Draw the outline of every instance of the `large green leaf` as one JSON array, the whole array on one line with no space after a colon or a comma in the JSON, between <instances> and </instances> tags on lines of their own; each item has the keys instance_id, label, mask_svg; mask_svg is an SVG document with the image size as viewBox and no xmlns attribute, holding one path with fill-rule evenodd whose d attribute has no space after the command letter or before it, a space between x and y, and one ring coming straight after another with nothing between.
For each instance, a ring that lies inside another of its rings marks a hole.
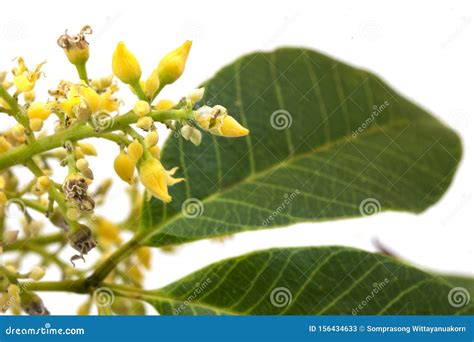
<instances>
[{"instance_id":1,"label":"large green leaf","mask_svg":"<svg viewBox=\"0 0 474 342\"><path fill-rule=\"evenodd\" d=\"M159 290L149 292L144 298L162 314L171 315L219 314L256 315L298 315L321 314L329 315L350 314L368 315L373 314L400 315L406 314L429 315L474 314L474 305L466 298L457 298L451 285L439 277L400 263L393 258L344 247L327 247L313 248L290 248L265 250L226 260L211 265Z\"/></svg>"},{"instance_id":2,"label":"large green leaf","mask_svg":"<svg viewBox=\"0 0 474 342\"><path fill-rule=\"evenodd\" d=\"M187 181L172 187L173 200L168 206L156 200L144 205L142 226L147 232L148 243L155 246L182 242L245 231L293 224L299 222L355 217L385 210L399 210L417 213L423 211L438 200L449 186L461 156L461 143L456 134L422 109L398 94L373 74L350 66L313 51L287 48L270 53L257 53L246 56L221 70L217 75L206 83L206 96L202 103L222 104L251 131L246 138L231 139L205 135L202 144L197 147L179 137L171 136L164 147L162 160L167 169L179 165L181 174ZM284 118L291 120L291 125L284 129L275 129L284 124ZM190 215L183 215L182 206L189 204ZM192 203L197 203L197 212L192 212Z\"/></svg>"}]
</instances>

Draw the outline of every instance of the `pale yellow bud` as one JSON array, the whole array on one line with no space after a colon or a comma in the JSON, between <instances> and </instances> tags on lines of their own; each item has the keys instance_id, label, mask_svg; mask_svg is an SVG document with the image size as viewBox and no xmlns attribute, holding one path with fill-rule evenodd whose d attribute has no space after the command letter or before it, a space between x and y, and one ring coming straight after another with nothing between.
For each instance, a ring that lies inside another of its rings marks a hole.
<instances>
[{"instance_id":1,"label":"pale yellow bud","mask_svg":"<svg viewBox=\"0 0 474 342\"><path fill-rule=\"evenodd\" d=\"M160 86L160 81L158 73L159 72L155 69L150 75L147 79L144 86L144 90L145 94L148 98L152 99L154 95L158 90Z\"/></svg>"},{"instance_id":2,"label":"pale yellow bud","mask_svg":"<svg viewBox=\"0 0 474 342\"><path fill-rule=\"evenodd\" d=\"M50 116L51 112L50 106L45 105L45 103L41 102L38 101L31 104L27 112L29 118L31 119L35 118L38 119L45 120Z\"/></svg>"},{"instance_id":3,"label":"pale yellow bud","mask_svg":"<svg viewBox=\"0 0 474 342\"><path fill-rule=\"evenodd\" d=\"M78 145L81 149L84 154L87 155L93 156L97 156L97 151L93 144L85 143L78 143Z\"/></svg>"},{"instance_id":4,"label":"pale yellow bud","mask_svg":"<svg viewBox=\"0 0 474 342\"><path fill-rule=\"evenodd\" d=\"M36 96L35 92L36 91L33 90L23 93L23 96L26 103L31 103L35 100Z\"/></svg>"},{"instance_id":5,"label":"pale yellow bud","mask_svg":"<svg viewBox=\"0 0 474 342\"><path fill-rule=\"evenodd\" d=\"M141 117L145 116L146 115L150 112L150 106L148 102L147 101L139 100L141 101L137 101L133 109L134 113Z\"/></svg>"},{"instance_id":6,"label":"pale yellow bud","mask_svg":"<svg viewBox=\"0 0 474 342\"><path fill-rule=\"evenodd\" d=\"M44 276L45 274L45 270L42 268L38 266L34 267L33 268L29 274L29 278L33 279L33 280L37 281L41 280Z\"/></svg>"},{"instance_id":7,"label":"pale yellow bud","mask_svg":"<svg viewBox=\"0 0 474 342\"><path fill-rule=\"evenodd\" d=\"M8 152L7 151L11 149L11 144L2 136L0 136L0 153Z\"/></svg>"},{"instance_id":8,"label":"pale yellow bud","mask_svg":"<svg viewBox=\"0 0 474 342\"><path fill-rule=\"evenodd\" d=\"M114 163L114 168L118 176L123 180L129 184L133 184L133 180L135 168L135 164L129 155L123 152L119 152L121 153L115 158Z\"/></svg>"},{"instance_id":9,"label":"pale yellow bud","mask_svg":"<svg viewBox=\"0 0 474 342\"><path fill-rule=\"evenodd\" d=\"M135 57L127 48L123 42L119 42L114 53L112 61L112 69L114 74L123 82L130 85L135 86L139 82L141 75L141 68L139 63Z\"/></svg>"},{"instance_id":10,"label":"pale yellow bud","mask_svg":"<svg viewBox=\"0 0 474 342\"><path fill-rule=\"evenodd\" d=\"M151 147L156 145L158 142L158 134L155 129L154 131L151 131L145 138L145 145L147 149L151 148Z\"/></svg>"},{"instance_id":11,"label":"pale yellow bud","mask_svg":"<svg viewBox=\"0 0 474 342\"><path fill-rule=\"evenodd\" d=\"M160 149L158 145L154 145L156 146L152 146L149 150L149 151L154 158L156 159L160 159Z\"/></svg>"},{"instance_id":12,"label":"pale yellow bud","mask_svg":"<svg viewBox=\"0 0 474 342\"><path fill-rule=\"evenodd\" d=\"M153 125L153 120L151 117L145 116L146 117L141 117L137 122L137 127L142 129L146 131L149 131Z\"/></svg>"},{"instance_id":13,"label":"pale yellow bud","mask_svg":"<svg viewBox=\"0 0 474 342\"><path fill-rule=\"evenodd\" d=\"M25 128L23 125L19 124L18 124L13 127L12 132L15 139L19 141L23 141L25 138Z\"/></svg>"},{"instance_id":14,"label":"pale yellow bud","mask_svg":"<svg viewBox=\"0 0 474 342\"><path fill-rule=\"evenodd\" d=\"M76 160L76 168L81 171L86 170L89 166L89 164L87 160L83 158Z\"/></svg>"},{"instance_id":15,"label":"pale yellow bud","mask_svg":"<svg viewBox=\"0 0 474 342\"><path fill-rule=\"evenodd\" d=\"M48 191L49 188L51 184L51 180L46 176L41 176L37 178L36 184L37 188L42 191L44 192Z\"/></svg>"},{"instance_id":16,"label":"pale yellow bud","mask_svg":"<svg viewBox=\"0 0 474 342\"><path fill-rule=\"evenodd\" d=\"M172 100L168 99L161 99L163 100L159 100L155 106L156 110L160 111L161 110L166 110L172 108L175 104Z\"/></svg>"},{"instance_id":17,"label":"pale yellow bud","mask_svg":"<svg viewBox=\"0 0 474 342\"><path fill-rule=\"evenodd\" d=\"M197 102L201 100L203 98L205 89L206 88L202 87L201 88L193 90L189 95L189 99L193 102Z\"/></svg>"},{"instance_id":18,"label":"pale yellow bud","mask_svg":"<svg viewBox=\"0 0 474 342\"><path fill-rule=\"evenodd\" d=\"M191 41L187 40L181 46L164 56L160 62L157 69L159 76L160 82L162 86L173 83L181 76L184 71L186 62L192 43Z\"/></svg>"},{"instance_id":19,"label":"pale yellow bud","mask_svg":"<svg viewBox=\"0 0 474 342\"><path fill-rule=\"evenodd\" d=\"M18 230L8 230L3 233L3 242L7 245L15 243L17 240L19 232Z\"/></svg>"},{"instance_id":20,"label":"pale yellow bud","mask_svg":"<svg viewBox=\"0 0 474 342\"><path fill-rule=\"evenodd\" d=\"M36 118L34 118L29 120L29 124L32 131L37 132L41 131L41 130L43 127L44 122L42 119Z\"/></svg>"},{"instance_id":21,"label":"pale yellow bud","mask_svg":"<svg viewBox=\"0 0 474 342\"><path fill-rule=\"evenodd\" d=\"M136 140L133 141L133 142L129 144L127 149L127 153L135 164L136 164L143 154L143 146Z\"/></svg>"}]
</instances>

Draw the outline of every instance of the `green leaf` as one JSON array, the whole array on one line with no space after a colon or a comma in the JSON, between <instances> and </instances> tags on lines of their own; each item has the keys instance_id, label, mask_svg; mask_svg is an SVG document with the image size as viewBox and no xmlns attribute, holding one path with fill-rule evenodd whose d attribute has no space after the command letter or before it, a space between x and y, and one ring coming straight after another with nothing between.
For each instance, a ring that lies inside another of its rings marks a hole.
<instances>
[{"instance_id":1,"label":"green leaf","mask_svg":"<svg viewBox=\"0 0 474 342\"><path fill-rule=\"evenodd\" d=\"M159 290L151 291L143 298L156 308L160 314L171 315L227 314L236 315L356 315L412 315L437 315L474 314L473 302L452 301L452 286L441 278L401 263L389 257L344 247L308 248L290 248L265 250L218 262L196 272Z\"/></svg>"},{"instance_id":2,"label":"green leaf","mask_svg":"<svg viewBox=\"0 0 474 342\"><path fill-rule=\"evenodd\" d=\"M158 246L265 228L290 225L298 222L327 220L362 216L381 211L392 210L419 213L438 201L450 184L461 157L461 143L457 135L427 112L401 96L373 74L350 66L313 51L285 48L269 53L257 53L246 56L224 68L206 84L206 95L203 103L225 105L232 115L250 129L250 135L244 138L230 139L204 134L202 144L198 147L172 134L164 146L162 160L166 168L179 167L178 177L186 177L186 181L170 188L173 200L168 206L155 199L144 206L142 226L148 244ZM285 118L292 123L286 129L275 129L285 125Z\"/></svg>"}]
</instances>

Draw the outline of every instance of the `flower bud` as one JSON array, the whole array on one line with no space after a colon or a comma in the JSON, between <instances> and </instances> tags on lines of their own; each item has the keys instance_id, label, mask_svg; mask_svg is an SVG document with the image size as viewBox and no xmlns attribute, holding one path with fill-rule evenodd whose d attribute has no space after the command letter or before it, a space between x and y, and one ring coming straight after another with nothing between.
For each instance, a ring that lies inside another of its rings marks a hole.
<instances>
[{"instance_id":1,"label":"flower bud","mask_svg":"<svg viewBox=\"0 0 474 342\"><path fill-rule=\"evenodd\" d=\"M2 136L0 136L0 153L4 153L11 149L11 144Z\"/></svg>"},{"instance_id":2,"label":"flower bud","mask_svg":"<svg viewBox=\"0 0 474 342\"><path fill-rule=\"evenodd\" d=\"M85 143L78 143L78 146L81 148L82 152L86 155L93 156L97 156L97 151L93 144Z\"/></svg>"},{"instance_id":3,"label":"flower bud","mask_svg":"<svg viewBox=\"0 0 474 342\"><path fill-rule=\"evenodd\" d=\"M159 72L155 69L150 75L147 79L144 86L144 91L146 96L151 99L153 98L155 94L158 90L160 86L160 81L158 73Z\"/></svg>"},{"instance_id":4,"label":"flower bud","mask_svg":"<svg viewBox=\"0 0 474 342\"><path fill-rule=\"evenodd\" d=\"M44 121L41 119L38 118L34 118L29 120L29 125L32 131L37 132L41 131L41 130L43 127Z\"/></svg>"},{"instance_id":5,"label":"flower bud","mask_svg":"<svg viewBox=\"0 0 474 342\"><path fill-rule=\"evenodd\" d=\"M136 140L135 140L127 146L127 153L135 164L136 164L143 154L143 146Z\"/></svg>"},{"instance_id":6,"label":"flower bud","mask_svg":"<svg viewBox=\"0 0 474 342\"><path fill-rule=\"evenodd\" d=\"M89 164L87 160L83 158L77 160L75 165L78 170L82 171L88 168L89 166Z\"/></svg>"},{"instance_id":7,"label":"flower bud","mask_svg":"<svg viewBox=\"0 0 474 342\"><path fill-rule=\"evenodd\" d=\"M154 145L156 146L152 146L149 150L150 154L156 159L160 159L160 149L158 145Z\"/></svg>"},{"instance_id":8,"label":"flower bud","mask_svg":"<svg viewBox=\"0 0 474 342\"><path fill-rule=\"evenodd\" d=\"M35 92L34 90L30 90L32 91L24 92L23 95L24 99L26 103L31 103L35 100L36 96Z\"/></svg>"},{"instance_id":9,"label":"flower bud","mask_svg":"<svg viewBox=\"0 0 474 342\"><path fill-rule=\"evenodd\" d=\"M37 281L41 280L44 276L45 274L45 270L42 268L38 266L36 266L31 270L29 274L29 278L30 278Z\"/></svg>"},{"instance_id":10,"label":"flower bud","mask_svg":"<svg viewBox=\"0 0 474 342\"><path fill-rule=\"evenodd\" d=\"M221 135L227 137L240 137L245 136L249 134L249 130L241 125L232 117L228 115L224 118L224 119L223 123L220 129L221 131Z\"/></svg>"},{"instance_id":11,"label":"flower bud","mask_svg":"<svg viewBox=\"0 0 474 342\"><path fill-rule=\"evenodd\" d=\"M163 100L159 100L155 106L155 109L159 111L162 110L166 110L172 108L175 104L172 100L166 99L161 99Z\"/></svg>"},{"instance_id":12,"label":"flower bud","mask_svg":"<svg viewBox=\"0 0 474 342\"><path fill-rule=\"evenodd\" d=\"M122 151L115 159L114 162L114 168L118 176L123 180L129 184L133 184L133 180L135 168L135 165L133 161L130 156Z\"/></svg>"},{"instance_id":13,"label":"flower bud","mask_svg":"<svg viewBox=\"0 0 474 342\"><path fill-rule=\"evenodd\" d=\"M51 181L48 176L39 176L36 182L36 186L40 191L44 192L48 191L49 188L51 184Z\"/></svg>"},{"instance_id":14,"label":"flower bud","mask_svg":"<svg viewBox=\"0 0 474 342\"><path fill-rule=\"evenodd\" d=\"M119 42L114 53L112 61L112 69L114 74L123 82L130 85L135 86L139 82L141 75L141 68L138 61L135 57L127 48L123 42Z\"/></svg>"},{"instance_id":15,"label":"flower bud","mask_svg":"<svg viewBox=\"0 0 474 342\"><path fill-rule=\"evenodd\" d=\"M147 101L139 100L141 101L137 101L133 109L134 113L141 117L145 116L146 115L150 112L150 106L148 102Z\"/></svg>"},{"instance_id":16,"label":"flower bud","mask_svg":"<svg viewBox=\"0 0 474 342\"><path fill-rule=\"evenodd\" d=\"M191 41L187 40L181 46L164 56L160 62L157 69L159 76L160 82L162 86L175 82L182 74L185 68L185 64L191 47L192 43Z\"/></svg>"},{"instance_id":17,"label":"flower bud","mask_svg":"<svg viewBox=\"0 0 474 342\"><path fill-rule=\"evenodd\" d=\"M137 127L142 129L146 131L149 131L153 125L153 120L151 117L145 116L146 117L141 117L137 122Z\"/></svg>"},{"instance_id":18,"label":"flower bud","mask_svg":"<svg viewBox=\"0 0 474 342\"><path fill-rule=\"evenodd\" d=\"M201 88L193 90L188 96L191 101L195 103L200 101L203 98L205 89L206 88L202 87Z\"/></svg>"},{"instance_id":19,"label":"flower bud","mask_svg":"<svg viewBox=\"0 0 474 342\"><path fill-rule=\"evenodd\" d=\"M145 138L145 145L147 149L148 149L157 144L158 142L158 134L155 129L154 131L151 131Z\"/></svg>"},{"instance_id":20,"label":"flower bud","mask_svg":"<svg viewBox=\"0 0 474 342\"><path fill-rule=\"evenodd\" d=\"M6 245L12 244L16 242L18 237L19 231L17 230L6 230L3 234L3 243Z\"/></svg>"}]
</instances>

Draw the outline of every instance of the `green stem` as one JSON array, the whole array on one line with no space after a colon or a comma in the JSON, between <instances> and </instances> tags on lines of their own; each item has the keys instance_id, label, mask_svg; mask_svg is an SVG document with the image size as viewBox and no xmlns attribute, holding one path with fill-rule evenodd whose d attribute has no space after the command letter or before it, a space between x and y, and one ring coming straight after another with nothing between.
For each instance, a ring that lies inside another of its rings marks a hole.
<instances>
[{"instance_id":1,"label":"green stem","mask_svg":"<svg viewBox=\"0 0 474 342\"><path fill-rule=\"evenodd\" d=\"M132 112L116 117L111 126L101 131L96 131L93 127L86 125L65 130L47 137L41 138L28 145L22 145L12 149L2 154L0 158L0 171L17 164L23 164L34 156L62 146L68 140L73 142L88 138L96 137L100 138L102 134L122 129L128 125L135 123L140 118ZM173 119L182 120L188 120L192 115L192 111L173 109L172 110L154 111L149 114L154 120L162 122Z\"/></svg>"},{"instance_id":2,"label":"green stem","mask_svg":"<svg viewBox=\"0 0 474 342\"><path fill-rule=\"evenodd\" d=\"M33 291L70 292L78 293L83 294L89 292L85 285L84 280L65 280L63 281L54 281L32 282L28 284L28 290Z\"/></svg>"},{"instance_id":3,"label":"green stem","mask_svg":"<svg viewBox=\"0 0 474 342\"><path fill-rule=\"evenodd\" d=\"M20 249L23 244L29 243L38 245L43 246L59 242L64 242L66 239L65 235L61 233L55 233L57 234L53 234L35 237L24 239L17 240L16 242L6 246L4 246L4 250L5 252L10 251L12 251Z\"/></svg>"},{"instance_id":4,"label":"green stem","mask_svg":"<svg viewBox=\"0 0 474 342\"><path fill-rule=\"evenodd\" d=\"M149 101L142 88L140 82L139 82L134 86L132 87L136 93L137 97L141 100L149 102Z\"/></svg>"},{"instance_id":5,"label":"green stem","mask_svg":"<svg viewBox=\"0 0 474 342\"><path fill-rule=\"evenodd\" d=\"M83 64L75 64L78 74L81 80L83 80L88 86L89 84L89 83L87 71L85 63Z\"/></svg>"}]
</instances>

